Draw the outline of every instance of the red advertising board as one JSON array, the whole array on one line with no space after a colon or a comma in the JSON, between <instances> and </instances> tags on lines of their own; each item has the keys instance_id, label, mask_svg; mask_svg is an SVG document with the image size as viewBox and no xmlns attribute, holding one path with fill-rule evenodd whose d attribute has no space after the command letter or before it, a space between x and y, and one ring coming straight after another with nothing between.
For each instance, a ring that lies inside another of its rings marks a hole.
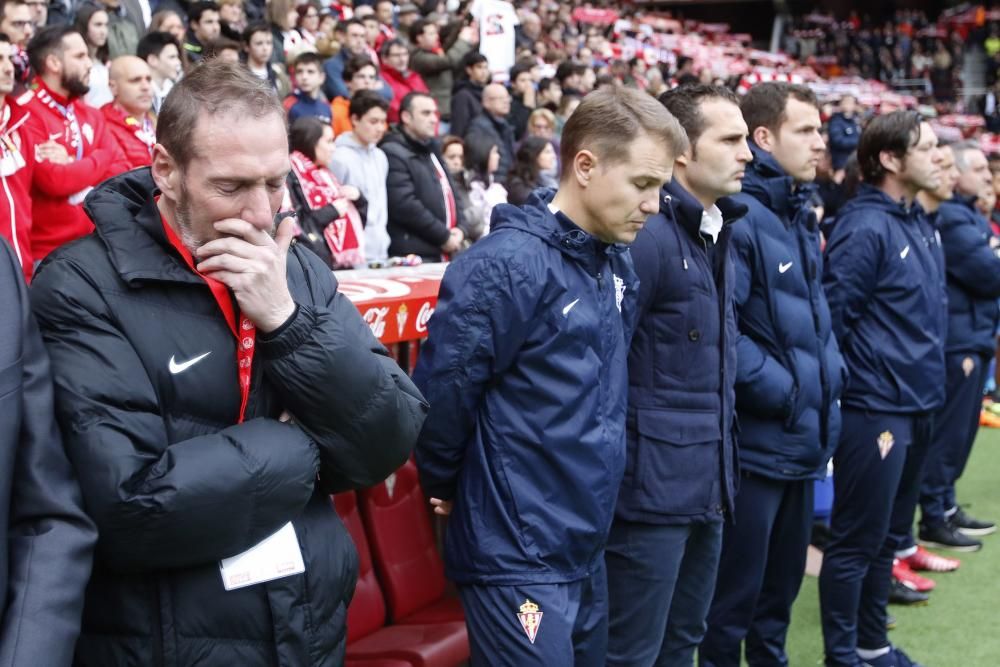
<instances>
[{"instance_id":1,"label":"red advertising board","mask_svg":"<svg viewBox=\"0 0 1000 667\"><path fill-rule=\"evenodd\" d=\"M441 279L447 264L436 263L412 267L397 267L382 269L340 271L334 272L339 284L339 291L346 295L358 309L376 337L385 345L422 339L427 336L427 323L435 308Z\"/></svg>"}]
</instances>

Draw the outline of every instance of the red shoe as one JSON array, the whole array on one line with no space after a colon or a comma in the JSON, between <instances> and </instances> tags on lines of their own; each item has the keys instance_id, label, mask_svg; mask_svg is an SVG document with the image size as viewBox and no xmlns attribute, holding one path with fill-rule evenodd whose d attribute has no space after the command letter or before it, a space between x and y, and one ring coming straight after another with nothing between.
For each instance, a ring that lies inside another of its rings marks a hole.
<instances>
[{"instance_id":1,"label":"red shoe","mask_svg":"<svg viewBox=\"0 0 1000 667\"><path fill-rule=\"evenodd\" d=\"M916 552L901 560L913 571L951 572L957 570L961 564L960 560L941 556L928 551L922 546L918 546Z\"/></svg>"},{"instance_id":2,"label":"red shoe","mask_svg":"<svg viewBox=\"0 0 1000 667\"><path fill-rule=\"evenodd\" d=\"M906 587L919 592L928 592L934 589L936 585L934 581L918 574L911 569L906 562L899 559L894 559L892 571L892 576Z\"/></svg>"}]
</instances>

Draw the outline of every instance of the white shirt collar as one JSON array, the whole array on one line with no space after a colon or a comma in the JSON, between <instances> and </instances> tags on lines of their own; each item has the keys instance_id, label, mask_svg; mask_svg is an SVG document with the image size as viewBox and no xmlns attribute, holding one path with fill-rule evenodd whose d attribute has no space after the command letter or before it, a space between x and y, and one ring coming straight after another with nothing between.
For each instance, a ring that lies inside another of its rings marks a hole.
<instances>
[{"instance_id":1,"label":"white shirt collar","mask_svg":"<svg viewBox=\"0 0 1000 667\"><path fill-rule=\"evenodd\" d=\"M723 215L720 209L716 205L712 205L710 208L703 211L700 227L700 232L708 235L712 237L713 243L717 242L718 236L723 226Z\"/></svg>"}]
</instances>

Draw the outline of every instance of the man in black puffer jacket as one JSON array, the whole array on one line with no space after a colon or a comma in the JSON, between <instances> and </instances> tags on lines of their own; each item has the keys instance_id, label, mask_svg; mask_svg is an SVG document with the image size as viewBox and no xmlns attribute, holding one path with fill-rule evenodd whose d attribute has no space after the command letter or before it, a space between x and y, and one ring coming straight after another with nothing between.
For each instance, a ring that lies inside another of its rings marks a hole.
<instances>
[{"instance_id":1,"label":"man in black puffer jacket","mask_svg":"<svg viewBox=\"0 0 1000 667\"><path fill-rule=\"evenodd\" d=\"M76 665L335 666L343 663L346 610L357 576L357 554L329 501L329 493L377 483L405 460L421 428L425 407L419 392L379 345L318 257L299 246L290 249L290 220L273 229L289 166L284 111L265 83L235 65L210 61L185 77L163 105L152 166L108 180L89 195L85 205L98 231L52 254L37 274L32 296L53 366L58 418L82 488L86 508L99 527L99 540L76 658ZM271 557L260 553L256 569L225 560L248 551L270 536Z\"/></svg>"},{"instance_id":2,"label":"man in black puffer jacket","mask_svg":"<svg viewBox=\"0 0 1000 667\"><path fill-rule=\"evenodd\" d=\"M413 254L421 256L425 262L438 262L459 249L464 238L464 218L456 202L451 180L434 140L438 117L433 98L426 93L414 92L406 95L400 106L400 123L396 131L389 133L380 146L388 160L388 173L386 182L388 205L388 231L390 239L389 255L394 256Z\"/></svg>"}]
</instances>

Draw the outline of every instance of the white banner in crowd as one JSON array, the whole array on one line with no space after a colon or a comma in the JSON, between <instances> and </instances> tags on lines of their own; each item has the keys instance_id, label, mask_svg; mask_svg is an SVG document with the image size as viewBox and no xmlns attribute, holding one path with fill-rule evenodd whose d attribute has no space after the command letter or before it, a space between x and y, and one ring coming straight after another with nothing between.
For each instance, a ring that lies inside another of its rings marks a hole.
<instances>
[{"instance_id":1,"label":"white banner in crowd","mask_svg":"<svg viewBox=\"0 0 1000 667\"><path fill-rule=\"evenodd\" d=\"M480 28L480 53L486 56L494 81L503 82L508 80L510 70L515 63L516 40L515 29L520 22L512 4L504 0L475 0L471 8L471 13L478 21Z\"/></svg>"}]
</instances>

